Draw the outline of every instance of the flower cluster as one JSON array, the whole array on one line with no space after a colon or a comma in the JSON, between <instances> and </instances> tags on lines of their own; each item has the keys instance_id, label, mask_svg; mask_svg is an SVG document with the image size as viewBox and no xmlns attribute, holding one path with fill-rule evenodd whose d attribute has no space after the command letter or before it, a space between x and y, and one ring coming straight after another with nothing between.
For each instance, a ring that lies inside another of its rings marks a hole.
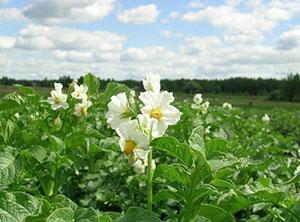
<instances>
[{"instance_id":1,"label":"flower cluster","mask_svg":"<svg viewBox=\"0 0 300 222\"><path fill-rule=\"evenodd\" d=\"M270 118L266 113L262 118L262 120L263 122L268 124L270 122Z\"/></svg>"},{"instance_id":2,"label":"flower cluster","mask_svg":"<svg viewBox=\"0 0 300 222\"><path fill-rule=\"evenodd\" d=\"M177 108L171 105L174 100L173 94L166 91L161 91L160 82L160 76L151 74L143 80L143 84L145 92L140 93L139 98L143 105L137 112L134 108L135 101L134 100L135 95L134 91L130 91L128 99L126 93L121 93L112 97L108 105L108 111L106 115L107 121L113 130L114 128L120 138L119 144L123 153L128 157L129 163L131 163L137 173L143 173L147 165L148 155L150 149L149 145L152 139L164 135L168 127L175 124L179 121L182 114ZM151 165L154 166L155 162Z\"/></svg>"},{"instance_id":3,"label":"flower cluster","mask_svg":"<svg viewBox=\"0 0 300 222\"><path fill-rule=\"evenodd\" d=\"M192 109L200 111L202 114L206 114L208 111L208 110L210 103L207 101L203 102L202 94L196 94L193 98L193 102L191 106Z\"/></svg>"},{"instance_id":4,"label":"flower cluster","mask_svg":"<svg viewBox=\"0 0 300 222\"><path fill-rule=\"evenodd\" d=\"M77 100L81 100L81 102L80 103L76 103L74 107L74 114L79 117L86 117L88 113L87 111L88 109L92 104L87 95L88 87L84 85L79 85L77 84L77 80L74 80L71 85L74 89L74 90L71 94L72 97ZM51 97L48 97L48 101L51 105L52 110L57 110L61 108L65 109L69 108L69 103L68 105L67 99L68 95L62 92L63 86L61 83L54 83L54 87L55 89L51 91Z\"/></svg>"},{"instance_id":5,"label":"flower cluster","mask_svg":"<svg viewBox=\"0 0 300 222\"><path fill-rule=\"evenodd\" d=\"M74 99L81 100L81 103L79 103L75 104L74 110L74 114L79 117L86 117L88 113L87 111L88 109L92 104L93 103L89 100L87 95L88 87L84 85L77 85L77 81L73 84L74 90L71 95Z\"/></svg>"},{"instance_id":6,"label":"flower cluster","mask_svg":"<svg viewBox=\"0 0 300 222\"><path fill-rule=\"evenodd\" d=\"M223 103L222 107L225 109L231 110L232 109L232 105L230 103L224 102L226 103Z\"/></svg>"},{"instance_id":7,"label":"flower cluster","mask_svg":"<svg viewBox=\"0 0 300 222\"><path fill-rule=\"evenodd\" d=\"M61 108L66 109L70 106L69 105L67 102L67 94L64 94L62 91L63 85L60 83L54 83L54 87L55 89L51 91L51 97L48 97L48 102L50 103L53 110L56 110Z\"/></svg>"}]
</instances>

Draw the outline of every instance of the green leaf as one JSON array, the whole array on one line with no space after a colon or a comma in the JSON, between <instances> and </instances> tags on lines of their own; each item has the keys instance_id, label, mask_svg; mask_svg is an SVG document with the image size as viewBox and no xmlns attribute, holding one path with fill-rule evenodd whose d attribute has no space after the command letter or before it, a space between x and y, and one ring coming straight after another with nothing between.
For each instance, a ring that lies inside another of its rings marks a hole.
<instances>
[{"instance_id":1,"label":"green leaf","mask_svg":"<svg viewBox=\"0 0 300 222\"><path fill-rule=\"evenodd\" d=\"M46 148L39 146L35 146L30 149L21 151L20 154L21 155L25 157L31 157L38 161L40 163L42 163L46 157L47 156L47 152Z\"/></svg>"},{"instance_id":2,"label":"green leaf","mask_svg":"<svg viewBox=\"0 0 300 222\"><path fill-rule=\"evenodd\" d=\"M156 149L160 150L184 163L186 167L191 167L193 163L193 155L191 147L185 144L178 142L177 138L171 137L163 137L155 139L151 142L151 146L153 146L154 150Z\"/></svg>"},{"instance_id":3,"label":"green leaf","mask_svg":"<svg viewBox=\"0 0 300 222\"><path fill-rule=\"evenodd\" d=\"M285 183L286 184L292 184L296 183L300 181L300 175L297 175L295 176Z\"/></svg>"},{"instance_id":4,"label":"green leaf","mask_svg":"<svg viewBox=\"0 0 300 222\"><path fill-rule=\"evenodd\" d=\"M193 184L197 184L201 181L207 178L210 178L212 173L211 170L211 168L206 159L202 153L203 152L198 151L197 150L196 155L195 167L191 176L192 180L191 180Z\"/></svg>"},{"instance_id":5,"label":"green leaf","mask_svg":"<svg viewBox=\"0 0 300 222\"><path fill-rule=\"evenodd\" d=\"M117 83L115 82L109 82L107 85L105 90L103 94L101 95L100 100L101 104L105 107L107 107L107 105L111 98L113 96L123 92L128 92L129 90L129 89L126 85Z\"/></svg>"},{"instance_id":6,"label":"green leaf","mask_svg":"<svg viewBox=\"0 0 300 222\"><path fill-rule=\"evenodd\" d=\"M205 144L206 157L209 159L218 155L221 153L227 153L228 151L228 145L227 141L219 138L216 138L209 141Z\"/></svg>"},{"instance_id":7,"label":"green leaf","mask_svg":"<svg viewBox=\"0 0 300 222\"><path fill-rule=\"evenodd\" d=\"M239 162L238 160L234 159L212 159L208 161L210 166L211 166L212 171L216 171L227 167L232 167L238 164Z\"/></svg>"},{"instance_id":8,"label":"green leaf","mask_svg":"<svg viewBox=\"0 0 300 222\"><path fill-rule=\"evenodd\" d=\"M109 217L105 220L104 219L106 218L104 218L100 220L100 214L99 214L92 208L80 208L75 211L75 221L78 222L98 222L107 221L111 221Z\"/></svg>"},{"instance_id":9,"label":"green leaf","mask_svg":"<svg viewBox=\"0 0 300 222\"><path fill-rule=\"evenodd\" d=\"M39 206L39 201L30 195L26 194L27 193L17 192L11 193L4 191L0 191L0 221L3 222L17 222L24 221L25 218L36 213Z\"/></svg>"},{"instance_id":10,"label":"green leaf","mask_svg":"<svg viewBox=\"0 0 300 222\"><path fill-rule=\"evenodd\" d=\"M99 81L93 74L89 73L85 75L84 80L84 86L85 84L88 88L88 92L87 93L90 98L92 96L98 94L99 86L100 88L100 83Z\"/></svg>"},{"instance_id":11,"label":"green leaf","mask_svg":"<svg viewBox=\"0 0 300 222\"><path fill-rule=\"evenodd\" d=\"M234 216L223 209L213 205L207 204L202 204L198 209L198 215L205 217L210 220L214 222L234 222L235 220Z\"/></svg>"},{"instance_id":12,"label":"green leaf","mask_svg":"<svg viewBox=\"0 0 300 222\"><path fill-rule=\"evenodd\" d=\"M18 84L14 84L14 86L18 88L21 93L26 94L33 94L34 92L32 88L30 87L25 86Z\"/></svg>"},{"instance_id":13,"label":"green leaf","mask_svg":"<svg viewBox=\"0 0 300 222\"><path fill-rule=\"evenodd\" d=\"M13 182L16 175L15 158L13 155L7 152L0 152L0 187L3 186L11 184Z\"/></svg>"},{"instance_id":14,"label":"green leaf","mask_svg":"<svg viewBox=\"0 0 300 222\"><path fill-rule=\"evenodd\" d=\"M6 123L5 131L2 133L4 136L4 140L7 142L13 134L14 130L15 130L16 126L15 122L14 122L9 119L8 119Z\"/></svg>"},{"instance_id":15,"label":"green leaf","mask_svg":"<svg viewBox=\"0 0 300 222\"><path fill-rule=\"evenodd\" d=\"M60 222L73 221L74 215L74 213L72 209L70 208L59 208L54 211L47 217L46 222Z\"/></svg>"},{"instance_id":16,"label":"green leaf","mask_svg":"<svg viewBox=\"0 0 300 222\"><path fill-rule=\"evenodd\" d=\"M181 199L179 199L177 194L176 196L176 193L170 190L163 190L159 191L159 192L155 194L155 201L158 202L165 200L173 199L174 200L178 201Z\"/></svg>"},{"instance_id":17,"label":"green leaf","mask_svg":"<svg viewBox=\"0 0 300 222\"><path fill-rule=\"evenodd\" d=\"M163 178L167 180L172 183L175 182L177 182L181 184L186 185L189 183L189 177L188 173L178 166L173 166L165 164L160 164L155 170L154 178Z\"/></svg>"},{"instance_id":18,"label":"green leaf","mask_svg":"<svg viewBox=\"0 0 300 222\"><path fill-rule=\"evenodd\" d=\"M117 219L116 222L136 222L134 221L143 222L160 222L161 220L155 215L144 209L136 207L130 207L125 214Z\"/></svg>"},{"instance_id":19,"label":"green leaf","mask_svg":"<svg viewBox=\"0 0 300 222\"><path fill-rule=\"evenodd\" d=\"M59 138L53 135L50 135L49 138L50 143L53 150L60 152L61 152L65 151L65 147L66 149L64 142Z\"/></svg>"},{"instance_id":20,"label":"green leaf","mask_svg":"<svg viewBox=\"0 0 300 222\"><path fill-rule=\"evenodd\" d=\"M0 101L0 112L3 111L8 111L14 109L18 109L23 108L23 107L25 104L25 100L19 95L15 93L11 93L2 97ZM19 109L18 111L20 111Z\"/></svg>"},{"instance_id":21,"label":"green leaf","mask_svg":"<svg viewBox=\"0 0 300 222\"><path fill-rule=\"evenodd\" d=\"M195 128L192 131L191 135L189 139L189 142L190 146L197 150L200 150L204 148L204 130L203 126L199 126Z\"/></svg>"}]
</instances>

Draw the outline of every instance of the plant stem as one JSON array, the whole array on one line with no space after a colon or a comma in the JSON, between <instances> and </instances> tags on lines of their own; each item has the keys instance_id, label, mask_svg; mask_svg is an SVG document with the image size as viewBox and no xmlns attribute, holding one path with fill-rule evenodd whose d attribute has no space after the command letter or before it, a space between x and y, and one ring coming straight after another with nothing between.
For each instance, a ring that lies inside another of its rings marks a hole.
<instances>
[{"instance_id":1,"label":"plant stem","mask_svg":"<svg viewBox=\"0 0 300 222\"><path fill-rule=\"evenodd\" d=\"M152 205L153 189L152 181L153 177L152 162L152 150L150 147L150 151L148 155L148 170L147 168L148 172L148 211L151 212L152 212Z\"/></svg>"}]
</instances>

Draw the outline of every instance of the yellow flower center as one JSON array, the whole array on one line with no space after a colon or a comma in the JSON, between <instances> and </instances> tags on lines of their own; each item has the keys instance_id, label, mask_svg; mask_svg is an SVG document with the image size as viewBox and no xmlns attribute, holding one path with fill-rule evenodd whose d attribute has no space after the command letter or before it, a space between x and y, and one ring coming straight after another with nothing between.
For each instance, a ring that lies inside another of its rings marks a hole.
<instances>
[{"instance_id":1,"label":"yellow flower center","mask_svg":"<svg viewBox=\"0 0 300 222\"><path fill-rule=\"evenodd\" d=\"M125 142L124 153L127 155L131 153L136 147L136 143L134 141L130 140L126 140Z\"/></svg>"},{"instance_id":2,"label":"yellow flower center","mask_svg":"<svg viewBox=\"0 0 300 222\"><path fill-rule=\"evenodd\" d=\"M59 97L56 97L54 101L55 104L61 104L62 101L61 100Z\"/></svg>"},{"instance_id":3,"label":"yellow flower center","mask_svg":"<svg viewBox=\"0 0 300 222\"><path fill-rule=\"evenodd\" d=\"M160 109L153 109L150 113L150 117L153 118L157 119L158 121L162 116L163 114Z\"/></svg>"},{"instance_id":4,"label":"yellow flower center","mask_svg":"<svg viewBox=\"0 0 300 222\"><path fill-rule=\"evenodd\" d=\"M88 108L87 107L83 107L82 109L81 107L81 113L83 116L87 116L87 110Z\"/></svg>"}]
</instances>

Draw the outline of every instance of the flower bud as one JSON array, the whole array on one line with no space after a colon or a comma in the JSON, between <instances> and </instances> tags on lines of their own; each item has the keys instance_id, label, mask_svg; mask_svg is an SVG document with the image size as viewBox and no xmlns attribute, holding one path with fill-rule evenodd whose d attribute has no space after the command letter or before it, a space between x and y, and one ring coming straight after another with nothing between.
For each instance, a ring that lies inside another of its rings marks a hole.
<instances>
[{"instance_id":1,"label":"flower bud","mask_svg":"<svg viewBox=\"0 0 300 222\"><path fill-rule=\"evenodd\" d=\"M60 117L58 117L54 120L54 124L56 127L60 127L61 125L61 121Z\"/></svg>"}]
</instances>

